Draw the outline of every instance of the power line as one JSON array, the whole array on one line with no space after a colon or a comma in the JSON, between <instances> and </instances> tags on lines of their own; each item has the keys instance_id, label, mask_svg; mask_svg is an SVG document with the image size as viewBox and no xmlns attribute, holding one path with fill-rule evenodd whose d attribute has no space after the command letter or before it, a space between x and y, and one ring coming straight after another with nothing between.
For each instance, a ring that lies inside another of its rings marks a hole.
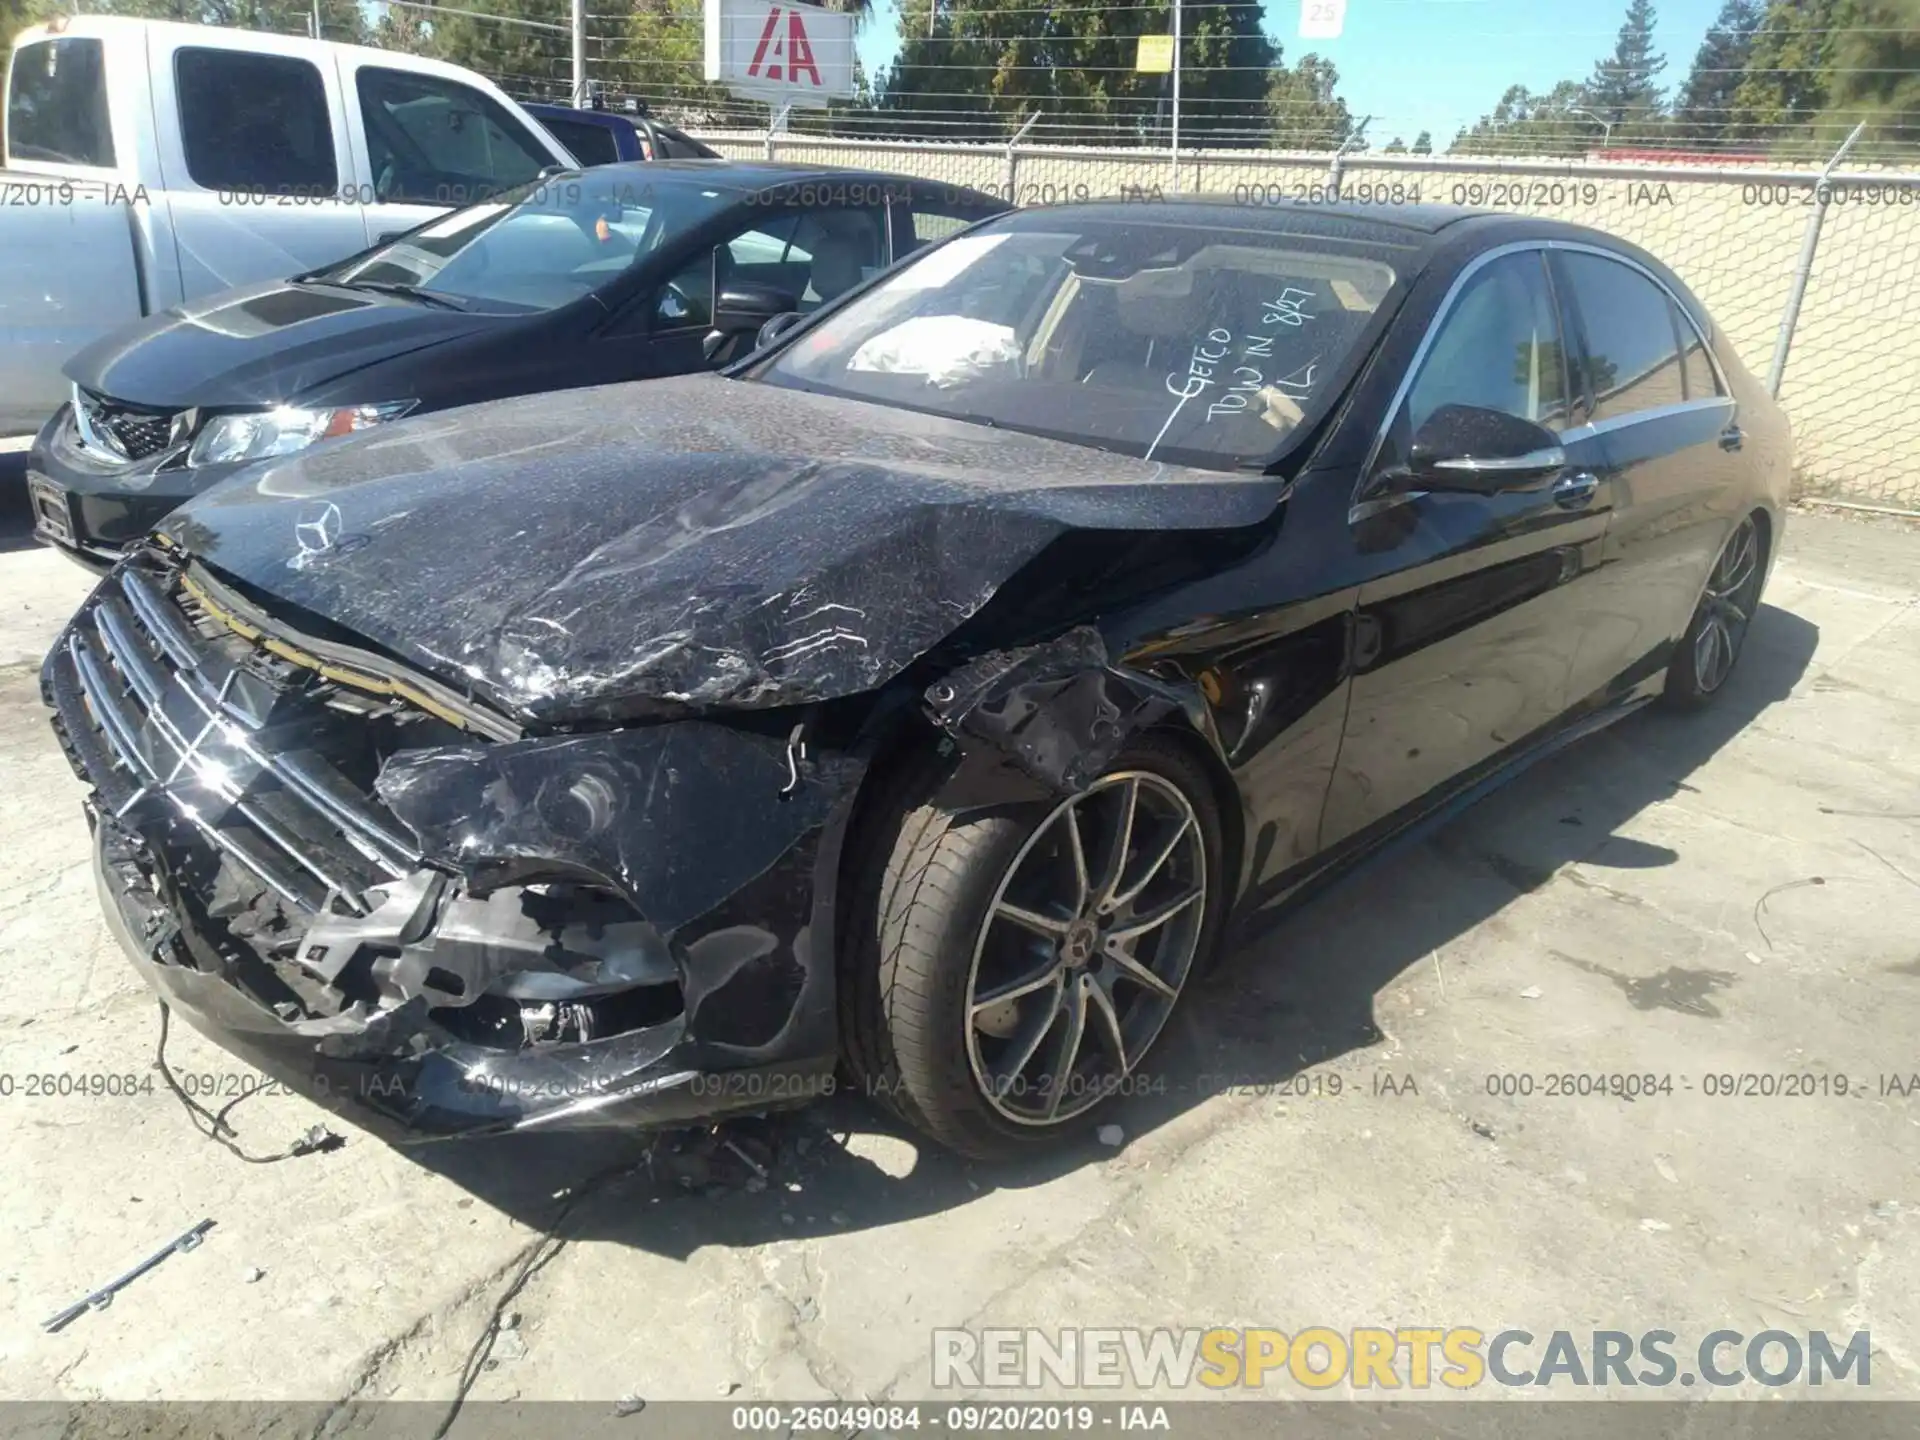
<instances>
[{"instance_id":1,"label":"power line","mask_svg":"<svg viewBox=\"0 0 1920 1440\"><path fill-rule=\"evenodd\" d=\"M530 29L567 35L572 34L569 26L523 19L518 17L497 15L437 4L423 3L419 0L375 0L376 4L494 22Z\"/></svg>"}]
</instances>

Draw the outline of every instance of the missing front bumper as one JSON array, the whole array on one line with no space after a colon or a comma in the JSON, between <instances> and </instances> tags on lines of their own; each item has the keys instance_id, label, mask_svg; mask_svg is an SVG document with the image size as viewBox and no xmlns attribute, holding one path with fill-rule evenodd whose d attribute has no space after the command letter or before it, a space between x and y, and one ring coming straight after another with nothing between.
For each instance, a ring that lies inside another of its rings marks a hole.
<instances>
[{"instance_id":1,"label":"missing front bumper","mask_svg":"<svg viewBox=\"0 0 1920 1440\"><path fill-rule=\"evenodd\" d=\"M685 1017L593 1041L507 1051L452 1038L419 1002L363 1017L287 1020L256 1002L224 976L195 968L181 928L181 907L163 900L139 858L137 842L119 833L113 820L95 815L95 884L111 931L156 996L213 1042L338 1115L394 1144L530 1130L665 1127L802 1103L833 1088L832 1056L719 1070L704 1062L703 1047L687 1034Z\"/></svg>"}]
</instances>

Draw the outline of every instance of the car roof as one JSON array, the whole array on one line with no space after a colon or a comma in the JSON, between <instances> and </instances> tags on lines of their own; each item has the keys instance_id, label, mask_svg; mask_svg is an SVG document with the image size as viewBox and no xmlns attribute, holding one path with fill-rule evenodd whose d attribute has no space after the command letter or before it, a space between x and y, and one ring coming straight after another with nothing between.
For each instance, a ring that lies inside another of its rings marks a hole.
<instances>
[{"instance_id":1,"label":"car roof","mask_svg":"<svg viewBox=\"0 0 1920 1440\"><path fill-rule=\"evenodd\" d=\"M1220 192L1189 195L1154 196L1150 199L1128 196L1033 209L1067 209L1105 219L1137 218L1162 208L1174 212L1164 217L1184 222L1225 223L1237 228L1284 230L1293 233L1322 233L1403 245L1431 236L1456 223L1485 217L1500 218L1499 213L1449 205L1295 201L1287 198L1264 203Z\"/></svg>"},{"instance_id":2,"label":"car roof","mask_svg":"<svg viewBox=\"0 0 1920 1440\"><path fill-rule=\"evenodd\" d=\"M1711 325L1704 308L1672 271L1656 257L1614 234L1570 222L1472 207L1430 204L1377 204L1283 200L1272 203L1250 203L1228 195L1204 194L1085 202L1021 209L1019 216L1043 216L1051 210L1114 222L1158 220L1190 225L1323 237L1395 253L1394 267L1406 278L1435 266L1450 272L1487 248L1513 242L1571 241L1608 250L1651 268L1683 298L1703 325Z\"/></svg>"},{"instance_id":3,"label":"car roof","mask_svg":"<svg viewBox=\"0 0 1920 1440\"><path fill-rule=\"evenodd\" d=\"M595 167L596 177L628 168L649 178L679 173L697 177L717 188L745 191L769 186L801 183L840 184L882 182L944 192L965 192L986 201L994 198L986 192L911 175L865 168L852 168L805 163L721 158L717 159L671 159Z\"/></svg>"},{"instance_id":4,"label":"car roof","mask_svg":"<svg viewBox=\"0 0 1920 1440\"><path fill-rule=\"evenodd\" d=\"M634 118L617 112L585 110L559 104L543 102L522 102L522 108L537 118L571 120L608 128L639 129Z\"/></svg>"}]
</instances>

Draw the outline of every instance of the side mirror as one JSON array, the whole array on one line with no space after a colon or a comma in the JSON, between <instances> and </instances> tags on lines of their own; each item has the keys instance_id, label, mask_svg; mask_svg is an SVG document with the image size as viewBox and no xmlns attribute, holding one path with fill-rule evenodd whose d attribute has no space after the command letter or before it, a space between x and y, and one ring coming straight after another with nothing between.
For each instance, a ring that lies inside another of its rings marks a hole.
<instances>
[{"instance_id":1,"label":"side mirror","mask_svg":"<svg viewBox=\"0 0 1920 1440\"><path fill-rule=\"evenodd\" d=\"M735 280L722 286L716 298L713 327L703 343L703 352L709 361L715 360L723 349L736 337L755 333L784 313L797 310L798 299L789 292L769 285Z\"/></svg>"},{"instance_id":2,"label":"side mirror","mask_svg":"<svg viewBox=\"0 0 1920 1440\"><path fill-rule=\"evenodd\" d=\"M800 312L790 310L774 316L762 325L756 335L755 344L756 349L764 348L772 344L791 329L805 317Z\"/></svg>"},{"instance_id":3,"label":"side mirror","mask_svg":"<svg viewBox=\"0 0 1920 1440\"><path fill-rule=\"evenodd\" d=\"M1406 489L1489 494L1527 487L1564 470L1568 459L1556 436L1542 426L1501 411L1475 406L1451 404L1436 408L1414 436L1410 450Z\"/></svg>"}]
</instances>

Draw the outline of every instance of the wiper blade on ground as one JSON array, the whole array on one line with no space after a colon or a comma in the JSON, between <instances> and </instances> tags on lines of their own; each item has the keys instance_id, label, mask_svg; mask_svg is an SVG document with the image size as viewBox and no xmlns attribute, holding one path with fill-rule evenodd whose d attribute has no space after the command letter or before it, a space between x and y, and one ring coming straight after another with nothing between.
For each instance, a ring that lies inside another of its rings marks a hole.
<instances>
[{"instance_id":1,"label":"wiper blade on ground","mask_svg":"<svg viewBox=\"0 0 1920 1440\"><path fill-rule=\"evenodd\" d=\"M446 295L429 291L417 286L400 282L350 280L329 282L344 288L370 291L398 296L441 308L465 311L468 307Z\"/></svg>"}]
</instances>

